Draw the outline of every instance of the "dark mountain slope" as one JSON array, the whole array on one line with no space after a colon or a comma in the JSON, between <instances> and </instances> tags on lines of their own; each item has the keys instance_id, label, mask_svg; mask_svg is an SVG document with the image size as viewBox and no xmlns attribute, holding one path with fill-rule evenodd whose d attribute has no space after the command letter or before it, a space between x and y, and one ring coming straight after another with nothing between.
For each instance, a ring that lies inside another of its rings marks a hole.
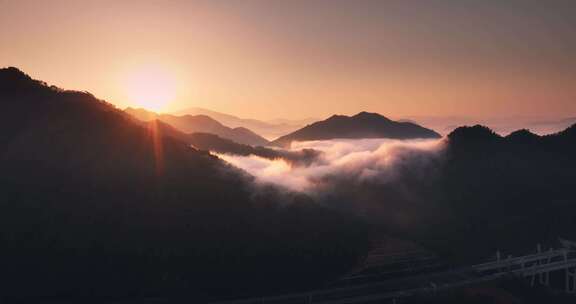
<instances>
[{"instance_id":1,"label":"dark mountain slope","mask_svg":"<svg viewBox=\"0 0 576 304\"><path fill-rule=\"evenodd\" d=\"M454 256L479 258L493 253L497 248L513 253L529 250L539 242L556 242L558 237L576 239L576 131L576 124L564 131L546 136L538 136L523 130L516 131L506 137L499 136L486 127L478 126L457 128L448 137L447 156L443 170L443 177L435 187L439 190L439 195L431 203L447 206L454 214L453 222L444 224L443 232L437 232L449 241L451 248L443 248Z\"/></svg>"},{"instance_id":2,"label":"dark mountain slope","mask_svg":"<svg viewBox=\"0 0 576 304\"><path fill-rule=\"evenodd\" d=\"M161 136L157 128L144 128L121 111L87 93L60 90L35 81L15 68L0 69L0 102L3 118L0 122L0 194L0 292L3 300L29 303L38 300L86 302L82 299L139 299L143 297L194 297L194 302L200 302L212 296L247 294L267 290L271 292L289 288L304 288L331 278L351 264L364 246L364 227L353 219L309 203L306 197L288 194L284 196L271 188L256 195L249 191L253 187L247 178L209 154L200 152L173 137ZM333 250L343 254L326 258L325 250Z\"/></svg>"},{"instance_id":3,"label":"dark mountain slope","mask_svg":"<svg viewBox=\"0 0 576 304\"><path fill-rule=\"evenodd\" d=\"M288 145L293 141L320 140L325 140L339 138L380 138L403 139L428 138L440 138L439 134L431 130L422 127L410 122L396 122L378 114L374 113L361 112L352 117L335 115L323 121L316 122L290 134L281 137L272 142L273 145L284 146Z\"/></svg>"},{"instance_id":4,"label":"dark mountain slope","mask_svg":"<svg viewBox=\"0 0 576 304\"><path fill-rule=\"evenodd\" d=\"M266 139L243 127L231 128L225 126L219 122L206 115L188 115L178 116L166 114L158 114L142 109L128 108L124 111L143 121L150 121L156 119L160 120L169 124L185 133L194 133L198 132L207 133L212 133L239 143L256 146L261 146L269 143Z\"/></svg>"}]
</instances>

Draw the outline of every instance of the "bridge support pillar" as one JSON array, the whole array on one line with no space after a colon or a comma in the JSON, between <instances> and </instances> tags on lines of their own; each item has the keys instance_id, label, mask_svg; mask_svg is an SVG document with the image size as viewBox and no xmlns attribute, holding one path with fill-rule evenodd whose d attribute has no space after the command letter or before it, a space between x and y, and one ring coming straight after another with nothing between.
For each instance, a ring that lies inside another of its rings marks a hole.
<instances>
[{"instance_id":1,"label":"bridge support pillar","mask_svg":"<svg viewBox=\"0 0 576 304\"><path fill-rule=\"evenodd\" d=\"M539 279L540 284L547 286L549 285L550 277L550 273L549 271L545 271L547 272L540 273L540 281ZM548 257L548 258L542 261L543 263L541 264L549 264L551 261L551 257ZM549 252L552 252L552 249L550 249Z\"/></svg>"},{"instance_id":2,"label":"bridge support pillar","mask_svg":"<svg viewBox=\"0 0 576 304\"><path fill-rule=\"evenodd\" d=\"M550 272L544 272L539 274L539 283L542 285L548 286L549 284L550 276Z\"/></svg>"},{"instance_id":3,"label":"bridge support pillar","mask_svg":"<svg viewBox=\"0 0 576 304\"><path fill-rule=\"evenodd\" d=\"M566 293L575 293L576 291L576 268L572 268L570 269L566 269L565 285L566 289Z\"/></svg>"}]
</instances>

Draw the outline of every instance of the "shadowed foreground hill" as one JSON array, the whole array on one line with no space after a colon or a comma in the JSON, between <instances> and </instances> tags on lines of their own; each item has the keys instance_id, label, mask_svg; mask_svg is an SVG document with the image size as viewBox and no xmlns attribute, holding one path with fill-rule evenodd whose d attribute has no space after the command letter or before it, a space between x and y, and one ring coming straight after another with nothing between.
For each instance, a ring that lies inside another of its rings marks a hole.
<instances>
[{"instance_id":1,"label":"shadowed foreground hill","mask_svg":"<svg viewBox=\"0 0 576 304\"><path fill-rule=\"evenodd\" d=\"M533 134L526 130L519 130L503 138L484 126L462 127L458 128L448 135L447 157L443 169L443 176L435 186L439 195L430 197L430 203L444 205L454 213L453 221L438 225L425 233L436 231L436 237L442 237L442 244L436 244L455 257L485 257L499 249L513 253L518 253L533 248L537 242L546 242L555 243L558 236L576 240L576 124L559 133L543 136Z\"/></svg>"},{"instance_id":2,"label":"shadowed foreground hill","mask_svg":"<svg viewBox=\"0 0 576 304\"><path fill-rule=\"evenodd\" d=\"M121 111L85 92L64 91L34 80L15 68L0 69L0 104L2 111L0 146L0 249L0 297L30 302L35 299L138 298L146 296L194 297L194 303L208 297L267 291L272 292L287 288L304 288L331 278L351 265L364 248L364 226L353 219L309 203L306 197L279 193L273 189L265 189L253 194L250 180L211 155L196 150L172 137L162 137L152 128L144 128Z\"/></svg>"},{"instance_id":3,"label":"shadowed foreground hill","mask_svg":"<svg viewBox=\"0 0 576 304\"><path fill-rule=\"evenodd\" d=\"M437 138L441 137L438 133L410 122L397 122L375 113L362 112L350 117L348 116L335 115L325 120L314 123L294 132L274 140L271 144L279 146L289 146L292 141L324 140L340 138L350 138L354 139L367 138L413 139L420 138Z\"/></svg>"},{"instance_id":4,"label":"shadowed foreground hill","mask_svg":"<svg viewBox=\"0 0 576 304\"><path fill-rule=\"evenodd\" d=\"M179 116L167 114L158 114L142 109L128 108L124 111L143 121L149 121L157 119L169 124L172 126L185 133L194 133L198 132L205 133L212 133L224 138L243 144L255 146L262 146L268 144L268 140L260 136L248 129L243 127L230 128L226 126L206 115L187 115Z\"/></svg>"}]
</instances>

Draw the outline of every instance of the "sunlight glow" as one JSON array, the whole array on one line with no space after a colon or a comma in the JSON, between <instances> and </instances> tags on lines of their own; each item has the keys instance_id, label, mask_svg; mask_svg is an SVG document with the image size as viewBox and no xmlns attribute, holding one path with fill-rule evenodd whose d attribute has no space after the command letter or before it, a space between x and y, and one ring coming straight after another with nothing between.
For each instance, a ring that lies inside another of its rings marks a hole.
<instances>
[{"instance_id":1,"label":"sunlight glow","mask_svg":"<svg viewBox=\"0 0 576 304\"><path fill-rule=\"evenodd\" d=\"M137 69L129 73L125 85L126 93L130 103L135 106L145 108L154 111L159 111L165 108L167 104L173 101L176 97L177 86L176 85L176 80L172 73L161 67L150 66L146 66Z\"/></svg>"}]
</instances>

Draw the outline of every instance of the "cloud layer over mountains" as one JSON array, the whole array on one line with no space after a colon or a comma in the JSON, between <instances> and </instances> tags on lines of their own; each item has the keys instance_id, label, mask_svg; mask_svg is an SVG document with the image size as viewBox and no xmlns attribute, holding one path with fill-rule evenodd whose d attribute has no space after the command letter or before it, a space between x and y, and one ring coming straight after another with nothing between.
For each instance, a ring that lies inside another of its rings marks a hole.
<instances>
[{"instance_id":1,"label":"cloud layer over mountains","mask_svg":"<svg viewBox=\"0 0 576 304\"><path fill-rule=\"evenodd\" d=\"M339 139L335 140L296 142L292 145L292 150L312 149L322 152L315 160L306 166L295 166L281 159L272 160L254 156L218 155L223 159L255 176L258 182L280 185L294 191L304 192L310 194L321 194L325 191L333 191L335 181L346 180L351 183L368 183L385 184L397 179L400 170L410 167L413 172L424 169L431 162L437 160L441 157L444 145L442 140L435 139L419 140L363 139Z\"/></svg>"}]
</instances>

